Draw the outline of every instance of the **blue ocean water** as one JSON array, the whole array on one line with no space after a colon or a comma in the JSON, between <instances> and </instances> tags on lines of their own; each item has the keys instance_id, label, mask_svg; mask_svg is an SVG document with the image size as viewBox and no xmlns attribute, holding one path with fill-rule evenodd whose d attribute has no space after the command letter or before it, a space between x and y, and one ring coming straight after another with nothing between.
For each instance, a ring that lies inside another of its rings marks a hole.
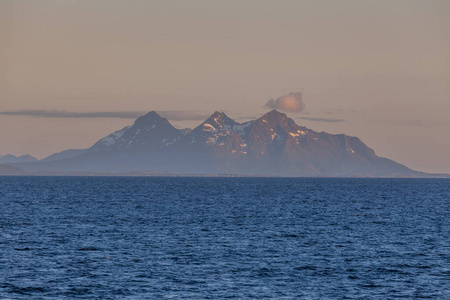
<instances>
[{"instance_id":1,"label":"blue ocean water","mask_svg":"<svg viewBox=\"0 0 450 300\"><path fill-rule=\"evenodd\" d=\"M382 299L413 298L450 299L450 181L443 179L371 179L251 178L63 177L0 177L0 299L166 299Z\"/></svg>"}]
</instances>

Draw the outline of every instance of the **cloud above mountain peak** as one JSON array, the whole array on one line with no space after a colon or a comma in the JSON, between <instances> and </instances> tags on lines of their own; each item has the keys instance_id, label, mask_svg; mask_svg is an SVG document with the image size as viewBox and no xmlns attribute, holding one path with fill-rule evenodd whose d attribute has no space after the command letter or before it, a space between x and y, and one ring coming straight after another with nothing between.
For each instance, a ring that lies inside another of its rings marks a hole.
<instances>
[{"instance_id":1,"label":"cloud above mountain peak","mask_svg":"<svg viewBox=\"0 0 450 300\"><path fill-rule=\"evenodd\" d=\"M301 112L305 107L305 105L302 101L302 96L300 92L292 92L287 95L279 97L275 99L270 99L264 106L273 109L297 113Z\"/></svg>"}]
</instances>

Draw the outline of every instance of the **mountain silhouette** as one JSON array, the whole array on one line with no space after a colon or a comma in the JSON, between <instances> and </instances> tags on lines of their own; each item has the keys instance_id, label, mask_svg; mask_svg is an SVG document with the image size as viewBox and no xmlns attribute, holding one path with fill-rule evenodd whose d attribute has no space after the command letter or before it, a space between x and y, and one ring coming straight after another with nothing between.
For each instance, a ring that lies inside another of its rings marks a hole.
<instances>
[{"instance_id":1,"label":"mountain silhouette","mask_svg":"<svg viewBox=\"0 0 450 300\"><path fill-rule=\"evenodd\" d=\"M273 110L254 120L239 124L222 112L214 112L208 119L192 130L187 129L179 130L172 126L169 121L153 111L139 118L131 125L102 138L91 147L83 150L68 150L58 153L38 162L15 164L20 168L28 172L71 173L95 172L117 174L124 174L211 175L275 176L354 177L358 176L369 177L422 177L428 174L415 171L386 158L379 157L358 138L340 134L320 133L298 125L284 113Z\"/></svg>"}]
</instances>

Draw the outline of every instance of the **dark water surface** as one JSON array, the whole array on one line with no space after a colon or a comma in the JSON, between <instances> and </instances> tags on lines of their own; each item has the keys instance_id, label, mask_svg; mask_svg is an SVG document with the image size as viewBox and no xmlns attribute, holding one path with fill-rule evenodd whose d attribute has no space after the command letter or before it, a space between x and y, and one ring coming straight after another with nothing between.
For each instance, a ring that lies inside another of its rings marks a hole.
<instances>
[{"instance_id":1,"label":"dark water surface","mask_svg":"<svg viewBox=\"0 0 450 300\"><path fill-rule=\"evenodd\" d=\"M242 299L374 299L417 298L450 299L450 180L441 179L321 179L243 178L150 178L78 177L0 177L0 298L19 299L59 299L63 298L104 299L223 299L227 298Z\"/></svg>"}]
</instances>

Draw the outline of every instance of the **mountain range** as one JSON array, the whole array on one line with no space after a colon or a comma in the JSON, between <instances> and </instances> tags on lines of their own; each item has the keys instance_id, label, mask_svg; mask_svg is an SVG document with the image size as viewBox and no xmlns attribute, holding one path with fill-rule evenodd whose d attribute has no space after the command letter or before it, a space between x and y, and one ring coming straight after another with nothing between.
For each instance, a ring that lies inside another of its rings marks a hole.
<instances>
[{"instance_id":1,"label":"mountain range","mask_svg":"<svg viewBox=\"0 0 450 300\"><path fill-rule=\"evenodd\" d=\"M39 160L27 154L28 155L17 156L9 154L2 156L0 154L0 164L23 163L21 162L34 162Z\"/></svg>"},{"instance_id":2,"label":"mountain range","mask_svg":"<svg viewBox=\"0 0 450 300\"><path fill-rule=\"evenodd\" d=\"M175 129L170 122L153 111L137 119L133 125L121 129L101 139L88 149L72 149L57 153L36 162L26 162L9 164L32 174L126 174L149 175L222 175L255 176L332 177L427 177L431 174L415 171L386 158L379 157L357 137L315 131L298 125L284 113L273 110L254 120L243 123L236 122L222 112L216 112L194 129Z\"/></svg>"}]
</instances>

